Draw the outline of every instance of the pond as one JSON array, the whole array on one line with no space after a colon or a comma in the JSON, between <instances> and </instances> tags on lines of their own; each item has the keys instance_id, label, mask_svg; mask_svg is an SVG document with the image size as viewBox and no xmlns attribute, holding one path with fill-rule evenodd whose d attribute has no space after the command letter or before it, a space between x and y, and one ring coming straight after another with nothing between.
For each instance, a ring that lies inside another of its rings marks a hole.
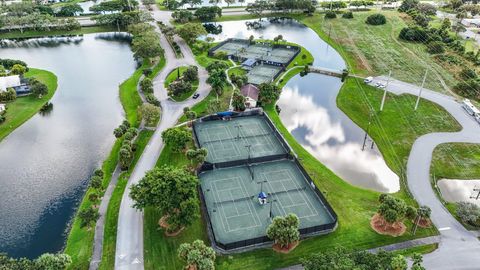
<instances>
[{"instance_id":1,"label":"pond","mask_svg":"<svg viewBox=\"0 0 480 270\"><path fill-rule=\"evenodd\" d=\"M43 115L37 114L0 142L0 239L0 252L6 252L12 256L33 258L44 252L56 252L61 250L65 242L68 224L83 195L89 178L94 169L99 167L108 154L114 141L113 130L123 119L123 111L118 98L118 85L132 74L136 66L129 44L124 39L115 41L111 34L89 34L82 37L70 38L46 38L4 42L3 46L0 50L0 58L22 59L31 67L49 70L58 76L58 88L52 100L53 108L48 114Z\"/></svg>"},{"instance_id":2,"label":"pond","mask_svg":"<svg viewBox=\"0 0 480 270\"><path fill-rule=\"evenodd\" d=\"M281 109L280 117L286 127L300 144L330 169L345 180L357 186L382 192L396 192L400 188L398 176L389 169L375 145L371 149L371 140L367 138L366 145L362 151L365 133L336 106L336 98L342 85L339 78L316 74L310 74L304 77L296 76L287 83L282 92L278 104ZM210 35L218 41L228 38L247 38L252 34L255 38L272 39L281 34L285 40L301 45L311 52L315 59L313 65L340 71L345 67L345 63L339 54L319 37L313 30L292 19L270 21L263 18L262 28L257 29L247 28L245 21L223 22L218 24L222 25L222 33L218 35Z\"/></svg>"}]
</instances>

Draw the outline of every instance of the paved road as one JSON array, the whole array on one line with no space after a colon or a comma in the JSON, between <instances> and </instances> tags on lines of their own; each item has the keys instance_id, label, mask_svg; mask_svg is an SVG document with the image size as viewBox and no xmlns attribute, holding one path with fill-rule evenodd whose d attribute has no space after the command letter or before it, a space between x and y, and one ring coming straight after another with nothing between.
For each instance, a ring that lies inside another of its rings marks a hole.
<instances>
[{"instance_id":1,"label":"paved road","mask_svg":"<svg viewBox=\"0 0 480 270\"><path fill-rule=\"evenodd\" d=\"M161 44L165 51L166 65L154 80L154 93L161 103L162 111L162 115L160 123L132 173L123 196L120 208L117 232L117 239L115 265L115 269L119 269L140 270L144 268L143 253L143 213L137 210L132 207L133 203L131 199L128 195L130 186L139 182L146 172L154 167L163 147L163 143L161 137L161 133L165 130L175 125L178 119L183 113L184 106L191 106L200 101L208 95L210 88L206 83L206 79L208 75L205 69L196 64L192 52L182 39L177 38L176 42L178 43L185 58L179 59L175 58L175 55L164 36L160 34L161 38ZM199 70L199 83L198 92L200 96L197 100L189 99L183 102L177 103L168 99L166 91L163 86L165 78L171 70L180 65L188 65L190 64L197 65ZM155 19L164 21L168 23L169 15L157 10L152 12Z\"/></svg>"},{"instance_id":2,"label":"paved road","mask_svg":"<svg viewBox=\"0 0 480 270\"><path fill-rule=\"evenodd\" d=\"M430 183L430 165L434 148L439 144L453 142L463 142L480 143L480 125L464 111L460 104L454 98L429 90L423 90L422 97L438 104L448 111L460 124L463 128L460 132L448 133L432 133L421 136L414 143L407 164L407 182L411 192L420 205L428 205L432 210L431 219L440 232L441 240L439 247L436 251L424 257L424 266L428 269L480 269L480 244L475 233L467 230L454 218L438 199ZM407 93L415 95L419 93L420 87L391 79L387 91L397 94ZM377 77L374 81L386 81L386 77Z\"/></svg>"}]
</instances>

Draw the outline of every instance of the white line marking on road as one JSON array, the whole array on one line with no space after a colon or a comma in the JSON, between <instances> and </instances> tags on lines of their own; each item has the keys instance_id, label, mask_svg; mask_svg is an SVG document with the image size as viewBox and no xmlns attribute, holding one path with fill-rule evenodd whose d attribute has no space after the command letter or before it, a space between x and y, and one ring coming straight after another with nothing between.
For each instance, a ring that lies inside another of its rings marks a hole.
<instances>
[{"instance_id":1,"label":"white line marking on road","mask_svg":"<svg viewBox=\"0 0 480 270\"><path fill-rule=\"evenodd\" d=\"M449 227L445 227L437 229L440 231L448 230L452 229Z\"/></svg>"}]
</instances>

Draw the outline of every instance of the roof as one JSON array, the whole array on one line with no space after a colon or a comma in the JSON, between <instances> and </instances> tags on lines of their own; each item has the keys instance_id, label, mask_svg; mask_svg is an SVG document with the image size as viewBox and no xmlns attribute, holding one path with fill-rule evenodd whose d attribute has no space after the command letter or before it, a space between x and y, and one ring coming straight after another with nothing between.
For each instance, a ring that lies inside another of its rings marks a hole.
<instances>
[{"instance_id":1,"label":"roof","mask_svg":"<svg viewBox=\"0 0 480 270\"><path fill-rule=\"evenodd\" d=\"M241 92L243 96L248 97L256 101L258 100L259 92L259 88L252 84L247 84L241 87Z\"/></svg>"},{"instance_id":2,"label":"roof","mask_svg":"<svg viewBox=\"0 0 480 270\"><path fill-rule=\"evenodd\" d=\"M10 76L0 77L0 90L5 91L7 88L19 86L21 84L20 77L19 75L14 75Z\"/></svg>"},{"instance_id":3,"label":"roof","mask_svg":"<svg viewBox=\"0 0 480 270\"><path fill-rule=\"evenodd\" d=\"M251 67L256 63L256 60L251 58L250 58L246 60L242 63L242 66L246 66Z\"/></svg>"}]
</instances>

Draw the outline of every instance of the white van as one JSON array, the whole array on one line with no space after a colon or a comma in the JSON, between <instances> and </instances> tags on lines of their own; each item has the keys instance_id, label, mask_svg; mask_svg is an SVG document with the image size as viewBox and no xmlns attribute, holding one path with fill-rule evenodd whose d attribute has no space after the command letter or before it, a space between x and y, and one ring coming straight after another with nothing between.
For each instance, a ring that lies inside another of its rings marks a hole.
<instances>
[{"instance_id":1,"label":"white van","mask_svg":"<svg viewBox=\"0 0 480 270\"><path fill-rule=\"evenodd\" d=\"M373 77L368 77L364 79L364 82L367 83L367 84L372 82L373 81Z\"/></svg>"}]
</instances>

